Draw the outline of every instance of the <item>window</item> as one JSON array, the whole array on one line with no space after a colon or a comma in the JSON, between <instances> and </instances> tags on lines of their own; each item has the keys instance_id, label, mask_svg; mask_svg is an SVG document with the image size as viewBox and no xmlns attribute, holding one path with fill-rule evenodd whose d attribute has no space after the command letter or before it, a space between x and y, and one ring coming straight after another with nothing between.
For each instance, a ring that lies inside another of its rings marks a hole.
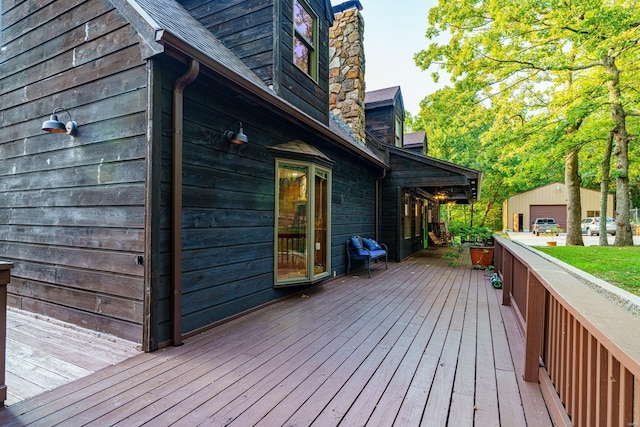
<instances>
[{"instance_id":1,"label":"window","mask_svg":"<svg viewBox=\"0 0 640 427\"><path fill-rule=\"evenodd\" d=\"M317 64L318 60L317 53L317 18L308 5L301 0L294 0L293 13L294 30L293 43L293 57L294 63L308 75L314 79L317 79Z\"/></svg>"},{"instance_id":2,"label":"window","mask_svg":"<svg viewBox=\"0 0 640 427\"><path fill-rule=\"evenodd\" d=\"M277 240L275 244L275 268L276 286L283 286L309 282L330 275L330 239L331 171L312 163L278 160L276 164L277 171L276 190L278 197L276 205L276 220Z\"/></svg>"},{"instance_id":3,"label":"window","mask_svg":"<svg viewBox=\"0 0 640 427\"><path fill-rule=\"evenodd\" d=\"M404 199L404 238L407 239L411 238L411 223L410 196L407 194L405 194Z\"/></svg>"},{"instance_id":4,"label":"window","mask_svg":"<svg viewBox=\"0 0 640 427\"><path fill-rule=\"evenodd\" d=\"M403 133L402 124L401 120L397 117L395 119L395 146L401 148L402 148L403 144L403 137L402 139Z\"/></svg>"}]
</instances>

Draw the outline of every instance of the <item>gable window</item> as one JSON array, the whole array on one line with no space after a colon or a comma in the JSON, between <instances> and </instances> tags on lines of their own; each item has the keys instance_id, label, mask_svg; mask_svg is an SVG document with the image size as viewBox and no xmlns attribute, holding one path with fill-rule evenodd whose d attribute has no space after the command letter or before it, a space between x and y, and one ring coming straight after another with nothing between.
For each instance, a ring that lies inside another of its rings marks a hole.
<instances>
[{"instance_id":1,"label":"gable window","mask_svg":"<svg viewBox=\"0 0 640 427\"><path fill-rule=\"evenodd\" d=\"M275 286L282 286L308 283L329 275L330 269L330 241L331 171L313 163L288 160L276 160L277 173L276 188L276 225L277 239L275 245Z\"/></svg>"},{"instance_id":2,"label":"gable window","mask_svg":"<svg viewBox=\"0 0 640 427\"><path fill-rule=\"evenodd\" d=\"M293 45L293 59L295 64L314 80L317 79L317 60L318 62L317 47L318 19L309 6L302 0L294 0L293 5L293 20L294 26Z\"/></svg>"}]
</instances>

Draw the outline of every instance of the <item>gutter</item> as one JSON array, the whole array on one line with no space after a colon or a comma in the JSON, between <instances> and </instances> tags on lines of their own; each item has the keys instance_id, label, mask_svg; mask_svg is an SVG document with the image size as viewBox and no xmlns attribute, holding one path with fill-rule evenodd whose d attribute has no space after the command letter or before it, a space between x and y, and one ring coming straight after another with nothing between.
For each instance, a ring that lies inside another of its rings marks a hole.
<instances>
[{"instance_id":1,"label":"gutter","mask_svg":"<svg viewBox=\"0 0 640 427\"><path fill-rule=\"evenodd\" d=\"M188 71L175 81L173 91L173 135L172 142L173 146L172 167L172 208L171 241L171 296L172 318L172 345L177 346L182 345L181 319L182 311L182 289L181 282L182 270L181 266L182 258L182 175L183 155L182 151L183 141L183 119L184 115L183 100L184 89L198 77L199 71L199 62L191 58Z\"/></svg>"},{"instance_id":2,"label":"gutter","mask_svg":"<svg viewBox=\"0 0 640 427\"><path fill-rule=\"evenodd\" d=\"M244 95L250 98L255 98L272 111L277 110L281 116L304 129L309 129L332 141L338 142L340 147L359 157L363 157L374 164L385 169L390 169L389 165L382 160L373 155L359 149L345 139L337 135L326 125L298 109L278 96L269 88L260 86L237 73L224 64L209 57L183 40L177 37L166 30L157 30L155 34L155 41L170 46L174 51L199 62L206 67L245 90Z\"/></svg>"}]
</instances>

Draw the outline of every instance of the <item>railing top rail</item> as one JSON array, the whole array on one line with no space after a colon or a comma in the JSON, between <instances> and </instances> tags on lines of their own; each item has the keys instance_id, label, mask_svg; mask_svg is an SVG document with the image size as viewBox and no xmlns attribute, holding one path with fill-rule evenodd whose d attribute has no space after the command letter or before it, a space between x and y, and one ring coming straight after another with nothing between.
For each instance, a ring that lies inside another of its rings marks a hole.
<instances>
[{"instance_id":1,"label":"railing top rail","mask_svg":"<svg viewBox=\"0 0 640 427\"><path fill-rule=\"evenodd\" d=\"M536 251L522 246L498 236L494 241L508 251L526 267L530 273L535 276L551 295L559 301L582 325L622 363L636 376L640 378L640 337L638 333L640 329L640 319L594 290L588 286L569 271L545 258Z\"/></svg>"}]
</instances>

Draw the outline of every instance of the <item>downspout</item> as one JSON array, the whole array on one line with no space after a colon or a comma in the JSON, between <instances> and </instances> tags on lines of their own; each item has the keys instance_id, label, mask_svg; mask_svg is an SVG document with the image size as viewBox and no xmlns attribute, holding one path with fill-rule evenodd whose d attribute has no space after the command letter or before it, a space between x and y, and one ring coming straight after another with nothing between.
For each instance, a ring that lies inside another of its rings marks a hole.
<instances>
[{"instance_id":1,"label":"downspout","mask_svg":"<svg viewBox=\"0 0 640 427\"><path fill-rule=\"evenodd\" d=\"M387 171L386 169L383 169L383 175L376 179L375 198L375 240L380 242L379 231L379 227L380 229L379 223L380 219L379 210L380 201L379 200L380 186L380 182L386 177Z\"/></svg>"},{"instance_id":2,"label":"downspout","mask_svg":"<svg viewBox=\"0 0 640 427\"><path fill-rule=\"evenodd\" d=\"M191 58L189 69L185 74L178 78L174 84L173 93L173 150L172 173L172 199L171 260L172 265L171 272L172 282L171 286L172 322L172 346L182 346L181 317L182 288L181 284L182 236L182 172L183 156L182 152L183 140L183 118L184 114L183 103L183 97L184 89L197 78L199 71L199 62Z\"/></svg>"}]
</instances>

